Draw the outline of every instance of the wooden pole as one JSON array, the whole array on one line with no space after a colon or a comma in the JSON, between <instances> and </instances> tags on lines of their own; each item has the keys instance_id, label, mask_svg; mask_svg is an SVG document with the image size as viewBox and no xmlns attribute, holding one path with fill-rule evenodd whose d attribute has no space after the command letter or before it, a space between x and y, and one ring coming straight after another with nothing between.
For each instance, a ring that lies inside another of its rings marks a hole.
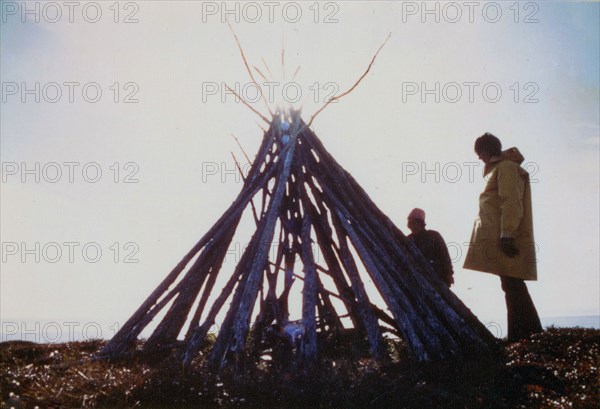
<instances>
[{"instance_id":1,"label":"wooden pole","mask_svg":"<svg viewBox=\"0 0 600 409\"><path fill-rule=\"evenodd\" d=\"M311 223L308 214L305 213L302 222L302 230L301 234L302 246L302 255L305 277L303 291L302 323L304 330L303 341L301 345L301 355L305 368L310 370L316 363L318 351L317 349L316 322L315 310L317 302L317 274L314 262L311 248L310 227Z\"/></svg>"}]
</instances>

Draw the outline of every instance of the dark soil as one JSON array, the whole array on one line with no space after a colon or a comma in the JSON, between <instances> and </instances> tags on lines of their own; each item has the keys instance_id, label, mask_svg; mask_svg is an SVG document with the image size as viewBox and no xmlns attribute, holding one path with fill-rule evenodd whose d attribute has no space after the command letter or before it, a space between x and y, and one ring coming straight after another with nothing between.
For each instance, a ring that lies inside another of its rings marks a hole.
<instances>
[{"instance_id":1,"label":"dark soil","mask_svg":"<svg viewBox=\"0 0 600 409\"><path fill-rule=\"evenodd\" d=\"M573 328L551 328L529 339L504 345L504 356L500 359L457 361L423 365L411 364L405 357L406 353L400 341L390 341L394 363L381 364L370 359L348 359L339 354L320 358L321 367L309 377L291 368L276 367L269 361L261 360L236 374L227 371L217 375L203 369L203 355L186 371L172 359L159 360L134 355L131 359L115 362L93 359L105 342L100 340L59 344L37 344L29 342L16 341L0 343L0 408L198 408L458 408L462 409L483 408L569 408L596 409L600 407L600 330Z\"/></svg>"}]
</instances>

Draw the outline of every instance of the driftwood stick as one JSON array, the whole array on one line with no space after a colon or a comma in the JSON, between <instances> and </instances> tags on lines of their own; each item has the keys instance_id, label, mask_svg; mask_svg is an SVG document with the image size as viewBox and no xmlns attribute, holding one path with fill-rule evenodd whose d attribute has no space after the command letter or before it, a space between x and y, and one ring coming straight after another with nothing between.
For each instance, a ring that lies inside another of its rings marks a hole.
<instances>
[{"instance_id":1,"label":"driftwood stick","mask_svg":"<svg viewBox=\"0 0 600 409\"><path fill-rule=\"evenodd\" d=\"M381 226L377 225L377 220L370 219L367 213L361 212L356 207L348 205L348 211L354 211L352 217L349 212L347 216L355 226L355 230L362 239L366 247L371 253L373 260L377 260L383 269L387 271L386 278L399 272L396 267L400 265L392 259L384 247L391 245L385 236L387 232ZM417 326L418 332L424 332L421 337L426 344L431 344L430 350L442 351L440 344L439 338L446 338L448 345L448 349L453 350L455 345L454 341L440 324L438 318L433 315L431 309L420 295L420 291L413 291L420 287L407 285L404 280L398 280L394 286L400 289L409 302L405 304L407 308L414 308L417 314L413 314L423 321L422 324ZM340 186L330 184L325 187L331 190L341 198L340 203L344 203L346 198L342 199L346 190ZM372 229L368 228L371 223L376 226ZM354 201L360 201L361 197L357 196Z\"/></svg>"},{"instance_id":2,"label":"driftwood stick","mask_svg":"<svg viewBox=\"0 0 600 409\"><path fill-rule=\"evenodd\" d=\"M122 356L134 347L135 340L151 319L144 318L154 308L161 297L175 281L180 274L194 257L209 241L213 239L217 232L225 226L236 224L248 203L254 195L274 173L278 166L272 166L259 175L260 166L256 163L261 163L272 146L275 140L266 133L264 137L255 162L252 166L247 179L238 197L211 228L182 259L113 337L100 352L98 356L108 356L114 358Z\"/></svg>"},{"instance_id":3,"label":"driftwood stick","mask_svg":"<svg viewBox=\"0 0 600 409\"><path fill-rule=\"evenodd\" d=\"M286 313L281 311L284 301L282 298L283 296L278 298L276 292L280 267L284 256L284 244L282 241L283 233L283 229L280 227L278 243L279 243L275 263L269 261L265 269L268 287L267 288L267 294L264 300L261 298L260 310L254 325L255 330L260 331L275 319L279 322ZM260 286L261 293L264 286ZM272 266L275 268L271 271ZM287 304L285 309L287 312ZM285 301L287 303L287 297Z\"/></svg>"},{"instance_id":4,"label":"driftwood stick","mask_svg":"<svg viewBox=\"0 0 600 409\"><path fill-rule=\"evenodd\" d=\"M252 162L244 149L241 144L239 140L235 135L231 134L232 138L233 137L248 163L248 164L252 164Z\"/></svg>"},{"instance_id":5,"label":"driftwood stick","mask_svg":"<svg viewBox=\"0 0 600 409\"><path fill-rule=\"evenodd\" d=\"M241 176L244 182L246 182L246 177L245 177L238 161L232 151L231 153L232 157ZM250 203L252 210L254 219L256 224L258 224L258 217L256 211L253 198L252 200L251 198Z\"/></svg>"},{"instance_id":6,"label":"driftwood stick","mask_svg":"<svg viewBox=\"0 0 600 409\"><path fill-rule=\"evenodd\" d=\"M483 350L495 350L496 340L490 332L458 298L447 287L438 277L430 263L426 260L418 249L407 239L402 241L398 240L399 235L404 235L393 225L390 230L398 243L404 243L403 247L395 248L393 254L400 259L405 266L405 270L412 274L413 279L419 283L424 289L424 295L435 308L449 330L454 331L463 342L469 344L471 349L476 345ZM441 307L446 305L451 308Z\"/></svg>"},{"instance_id":7,"label":"driftwood stick","mask_svg":"<svg viewBox=\"0 0 600 409\"><path fill-rule=\"evenodd\" d=\"M358 269L350 252L347 242L346 236L343 232L338 218L334 217L334 224L337 229L337 233L340 241L339 246L339 256L350 279L352 284L352 288L358 304L357 312L361 317L366 330L372 354L379 359L384 359L387 355L385 343L383 339L378 321L373 311L373 306L370 301L359 274ZM392 321L392 326L397 328L396 322Z\"/></svg>"},{"instance_id":8,"label":"driftwood stick","mask_svg":"<svg viewBox=\"0 0 600 409\"><path fill-rule=\"evenodd\" d=\"M186 321L194 302L196 299L210 271L213 276L217 275L220 269L237 227L236 223L220 234L210 243L206 246L190 270L178 285L179 290L178 295L171 307L159 325L144 345L144 349L149 350L173 343L177 338ZM199 316L203 310L198 310L193 317Z\"/></svg>"},{"instance_id":9,"label":"driftwood stick","mask_svg":"<svg viewBox=\"0 0 600 409\"><path fill-rule=\"evenodd\" d=\"M299 160L296 167L296 174L298 178L294 184L294 189L298 202L302 201L304 212L301 229L305 229L305 219L308 219L311 223L316 235L317 250L322 238L322 219L318 218L318 214L307 193L305 187L305 179L302 173L301 166L303 162ZM344 328L343 324L332 303L330 297L331 292L325 288L318 274L315 274L317 289L319 295L322 303L318 303L321 329L324 333L326 324L329 324L332 329L338 331ZM323 271L332 277L332 273L321 267L315 262L314 257L311 257L311 261L316 271ZM309 241L307 246L313 256L312 249L310 238L310 228L308 237ZM346 304L349 303L342 298L342 294L336 296ZM302 212L296 202L298 215ZM347 310L350 310L351 306L346 306ZM302 159L302 154L297 156ZM304 238L302 241L304 247Z\"/></svg>"},{"instance_id":10,"label":"driftwood stick","mask_svg":"<svg viewBox=\"0 0 600 409\"><path fill-rule=\"evenodd\" d=\"M386 255L396 255L399 259L392 264L401 266L404 273L402 277L398 276L399 270L392 268L391 275L397 277L397 284L406 288L423 288L419 292L411 291L407 293L413 299L412 304L418 306L424 306L426 312L421 311L427 322L436 322L437 330L431 333L446 339L449 351L457 351L455 338L448 335L446 326L463 334L459 337L463 343L468 340L471 345L476 338L486 339L484 331L483 337L475 335L470 327L465 325L465 321L455 313L448 303L444 302L441 295L445 294L449 298L456 298L441 282L428 263L424 259L419 261L429 267L430 271L421 273L415 270L418 264L406 257L406 249L402 250L397 246L401 242L409 242L398 230L399 235L393 237L389 235L391 222L385 217L374 217L364 218L365 212L380 213L374 205L359 211L361 215L355 218L365 221L361 224L362 229L372 225L371 230L373 234L386 250ZM351 208L364 206L371 203L367 196L353 179L345 175L341 176L335 169L329 169L336 179L352 184L349 186L344 183L344 188L336 189L341 196L347 195L343 201L352 204ZM481 332L482 324L472 325L476 332ZM457 305L463 304L456 299L452 304ZM434 311L438 316L434 319L430 319ZM325 160L323 162L329 165L331 161ZM352 194L353 201L348 195Z\"/></svg>"},{"instance_id":11,"label":"driftwood stick","mask_svg":"<svg viewBox=\"0 0 600 409\"><path fill-rule=\"evenodd\" d=\"M390 281L390 276L394 274L395 264L385 252L381 250L379 241L385 241L378 238L385 235L385 231L377 230L372 232L367 229L369 217L368 213L360 213L353 202L359 202L361 198L356 196L353 201L344 197L347 189L332 183L326 184L322 181L320 181L331 203L335 203L337 212L344 208L344 216L337 215L342 219L349 222L344 226L357 250L361 247L359 254L371 274L373 273L367 264L364 251L369 253L369 262L384 274L384 278L397 295L397 302L405 312L404 324L412 327L412 331L420 341L415 343L416 337L408 340L419 360L437 359L442 358L448 353L453 354L457 350L455 341L451 338L440 324L438 319L432 315L429 306L414 301L419 297L418 291L406 287L405 283ZM444 348L440 338L446 339L449 352ZM335 177L335 169L328 169L329 173ZM323 166L330 165L322 160ZM348 229L351 223L354 227ZM355 216L351 215L354 210ZM398 321L398 316L394 315Z\"/></svg>"},{"instance_id":12,"label":"driftwood stick","mask_svg":"<svg viewBox=\"0 0 600 409\"><path fill-rule=\"evenodd\" d=\"M266 82L268 82L268 80L266 76L261 72L259 68L254 65L253 66L254 70L258 73L261 78Z\"/></svg>"},{"instance_id":13,"label":"driftwood stick","mask_svg":"<svg viewBox=\"0 0 600 409\"><path fill-rule=\"evenodd\" d=\"M338 299L343 302L345 302L345 301L344 297L329 290L328 290L324 287L319 287L319 292L324 294L328 296L329 297L333 297ZM279 266L278 266L274 263L270 262L269 264L277 269L281 271L285 271ZM294 273L293 276L297 279L304 281L304 277Z\"/></svg>"},{"instance_id":14,"label":"driftwood stick","mask_svg":"<svg viewBox=\"0 0 600 409\"><path fill-rule=\"evenodd\" d=\"M274 137L275 129L269 128L263 135L263 141L255 158L251 165L251 168L246 178L246 183L252 183L253 180L259 176L261 172L260 170L267 155L272 150L275 143L275 135Z\"/></svg>"},{"instance_id":15,"label":"driftwood stick","mask_svg":"<svg viewBox=\"0 0 600 409\"><path fill-rule=\"evenodd\" d=\"M421 295L421 288L415 285L411 286L407 277L403 274L404 279L395 281L394 285L403 295L406 300L405 306L413 310L411 315L415 318L417 334L419 333L422 341L427 347L430 356L434 359L442 359L457 354L458 350L457 342L446 329L438 316L435 315L430 304ZM386 272L386 277L391 278L399 272L399 263L395 262L384 249L373 244L373 237L372 232L368 232L364 230L364 226L356 226L356 230L363 239L366 246L371 252L373 258L377 260Z\"/></svg>"},{"instance_id":16,"label":"driftwood stick","mask_svg":"<svg viewBox=\"0 0 600 409\"><path fill-rule=\"evenodd\" d=\"M472 346L479 344L484 350L488 349L491 341L486 335L489 331L468 312L463 309L461 313L467 320L471 319L471 325L465 325L465 321L456 314L450 306L459 307L463 304L446 288L442 288L430 266L429 272L422 274L416 270L419 263L407 258L407 250L398 248L399 243L408 241L397 228L393 228L397 233L395 237L389 236L390 227L393 223L379 211L349 174L342 169L332 160L326 151L314 147L321 142L309 135L310 142L317 142L313 148L318 150L324 156L318 165L330 167L323 173L332 175L333 180L343 182L343 187L332 184L338 194L344 196L343 203L352 208L363 208L355 217L363 222L359 224L363 228L371 226L376 241L386 248L389 256L400 257L393 264L407 268L400 279L397 268L390 270L391 276L396 277L396 285L404 285L410 288L422 288L420 292L410 291L409 296L416 297L421 301L413 300L413 304L420 305L426 294L429 313L425 314L431 316L432 311L436 312L439 331L434 331L434 335L446 332L446 327L458 330L463 333L455 340L446 334L446 339L452 339L448 342L450 347L458 342ZM372 214L365 219L365 214ZM419 261L424 264L424 259Z\"/></svg>"},{"instance_id":17,"label":"driftwood stick","mask_svg":"<svg viewBox=\"0 0 600 409\"><path fill-rule=\"evenodd\" d=\"M402 298L402 294L398 294L395 290L385 278L384 272L380 270L381 267L373 260L369 252L364 246L361 240L341 210L336 209L336 215L339 219L347 235L351 238L352 242L365 266L380 292L389 307L404 338L409 344L416 359L420 361L426 361L429 357L426 347L417 333L414 318L410 316L410 309L406 309L406 304Z\"/></svg>"},{"instance_id":18,"label":"driftwood stick","mask_svg":"<svg viewBox=\"0 0 600 409\"><path fill-rule=\"evenodd\" d=\"M316 363L317 355L316 320L316 313L315 309L317 301L317 286L316 271L313 260L311 248L310 229L310 221L308 215L304 213L301 236L302 240L302 257L304 265L305 278L304 282L303 293L302 323L304 328L304 336L301 349L301 355L306 368L310 368Z\"/></svg>"},{"instance_id":19,"label":"driftwood stick","mask_svg":"<svg viewBox=\"0 0 600 409\"><path fill-rule=\"evenodd\" d=\"M338 298L342 300L346 308L349 313L354 326L358 328L364 328L361 317L356 315L357 307L352 291L345 278L334 252L335 245L331 236L331 230L327 223L327 215L326 210L322 207L322 215L318 214L314 206L309 199L305 189L303 187L303 201L310 216L314 220L313 225L317 238L317 242L325 260L330 270L326 270L316 264L317 270L326 273L332 278L339 293ZM309 186L313 187L312 182L306 182Z\"/></svg>"},{"instance_id":20,"label":"driftwood stick","mask_svg":"<svg viewBox=\"0 0 600 409\"><path fill-rule=\"evenodd\" d=\"M399 337L401 337L400 333L398 331L396 323L393 318L389 315L385 311L373 304L371 304L370 308L375 316L376 317L383 322L387 324L392 328L392 331L390 331Z\"/></svg>"},{"instance_id":21,"label":"driftwood stick","mask_svg":"<svg viewBox=\"0 0 600 409\"><path fill-rule=\"evenodd\" d=\"M241 276L240 269L245 273L236 290L219 334L208 359L210 366L220 368L226 364L228 351L237 352L242 350L243 346L238 350L234 350L232 337L244 330L242 344L249 327L249 321L259 288L262 283L262 274L266 266L266 261L268 257L268 248L272 239L276 220L274 216L277 212L283 193L283 183L280 176L275 184L279 191L270 202L266 217L261 218L256 230L235 271ZM240 318L240 309L242 309L242 320L245 316L246 321L240 331L238 322ZM283 168L285 173L285 166L278 164L274 168ZM247 291L249 284L251 288Z\"/></svg>"},{"instance_id":22,"label":"driftwood stick","mask_svg":"<svg viewBox=\"0 0 600 409\"><path fill-rule=\"evenodd\" d=\"M246 287L250 271L250 266L252 262L253 250L254 246L251 244L244 253L244 263L238 264L238 267L242 266L239 272L236 267L236 272L241 278L235 291L227 313L219 331L216 341L208 357L208 365L214 368L222 368L227 362L227 357L229 350L231 337L233 332L232 327L234 321L234 317L241 302L245 287ZM254 235L253 240L258 236Z\"/></svg>"},{"instance_id":23,"label":"driftwood stick","mask_svg":"<svg viewBox=\"0 0 600 409\"><path fill-rule=\"evenodd\" d=\"M228 248L231 242L231 238L227 246L223 245L219 248L221 253L217 256L216 261L212 267L204 290L200 299L196 310L190 322L185 338L187 340L191 339L193 332L199 325L200 319L213 288L227 253Z\"/></svg>"},{"instance_id":24,"label":"driftwood stick","mask_svg":"<svg viewBox=\"0 0 600 409\"><path fill-rule=\"evenodd\" d=\"M385 45L391 36L391 32L383 43L378 49L372 58L372 59L364 73L360 77L351 88L341 94L333 97L328 101L312 116L307 125L308 129L318 114L324 110L329 104L342 98L352 92L369 72L371 68L374 63L377 56L381 50Z\"/></svg>"},{"instance_id":25,"label":"driftwood stick","mask_svg":"<svg viewBox=\"0 0 600 409\"><path fill-rule=\"evenodd\" d=\"M312 181L308 181L308 185L321 210L321 223L315 224L315 229L323 254L328 265L335 266L332 270L332 276L341 294L345 294L344 301L355 326L366 332L372 354L379 359L383 359L387 357L386 347L377 318L382 317L385 322L396 328L397 326L394 320L382 311L373 310L377 308L371 303L359 274L358 269L346 241L346 237L337 218L332 216L332 221L338 236L339 246L335 245L332 238L332 233L327 216L328 212L323 203L322 193L317 189ZM347 283L337 261L339 257L352 284L352 289ZM338 257L336 258L333 254L332 248L336 250ZM310 213L315 217L314 213Z\"/></svg>"},{"instance_id":26,"label":"driftwood stick","mask_svg":"<svg viewBox=\"0 0 600 409\"><path fill-rule=\"evenodd\" d=\"M295 79L301 67L299 66L301 65L298 65L292 76L291 81L293 82Z\"/></svg>"},{"instance_id":27,"label":"driftwood stick","mask_svg":"<svg viewBox=\"0 0 600 409\"><path fill-rule=\"evenodd\" d=\"M286 78L285 73L285 53L284 42L283 33L282 36L282 41L281 60L282 75L284 82Z\"/></svg>"},{"instance_id":28,"label":"driftwood stick","mask_svg":"<svg viewBox=\"0 0 600 409\"><path fill-rule=\"evenodd\" d=\"M273 75L265 60L261 56L261 60L270 78L273 78Z\"/></svg>"},{"instance_id":29,"label":"driftwood stick","mask_svg":"<svg viewBox=\"0 0 600 409\"><path fill-rule=\"evenodd\" d=\"M318 294L322 301L322 309L323 313L319 312L319 316L324 318L323 319L330 327L337 331L342 330L344 327L339 315L338 315L334 306L331 300L331 295L335 295L325 288L318 274L316 276ZM340 299L339 294L336 298ZM325 329L323 324L323 331Z\"/></svg>"},{"instance_id":30,"label":"driftwood stick","mask_svg":"<svg viewBox=\"0 0 600 409\"><path fill-rule=\"evenodd\" d=\"M217 298L214 302L203 324L195 329L191 336L183 356L183 361L184 365L188 365L197 353L211 327L215 324L215 320L223 305L230 296L236 285L243 285L247 276L250 261L249 252L245 251L236 267L234 272ZM222 325L218 335L220 337L227 332L227 316ZM236 304L235 294L231 304ZM233 312L230 308L228 315L233 314ZM215 355L215 349L210 353Z\"/></svg>"},{"instance_id":31,"label":"driftwood stick","mask_svg":"<svg viewBox=\"0 0 600 409\"><path fill-rule=\"evenodd\" d=\"M197 354L209 330L215 323L216 316L217 316L226 300L231 294L238 281L242 281L244 273L241 268L236 268L235 272L231 277L219 296L212 305L207 317L201 326L196 328L191 335L183 354L182 359L184 366L188 366ZM224 329L224 324L219 332L219 336ZM244 266L241 262L238 266Z\"/></svg>"},{"instance_id":32,"label":"driftwood stick","mask_svg":"<svg viewBox=\"0 0 600 409\"><path fill-rule=\"evenodd\" d=\"M259 90L261 98L265 103L267 109L270 115L273 116L273 114L263 93L262 89L255 79L249 66L239 40L230 23L228 19L226 19L228 26L234 37L236 42L242 58L246 69L251 79L256 86Z\"/></svg>"},{"instance_id":33,"label":"driftwood stick","mask_svg":"<svg viewBox=\"0 0 600 409\"><path fill-rule=\"evenodd\" d=\"M216 271L209 273L205 288L199 301L198 305L190 322L185 337L186 342L190 340L193 333L195 329L199 326L201 317L209 297L213 289L220 270L220 266Z\"/></svg>"},{"instance_id":34,"label":"driftwood stick","mask_svg":"<svg viewBox=\"0 0 600 409\"><path fill-rule=\"evenodd\" d=\"M232 352L239 354L243 349L245 343L245 339L249 326L249 320L261 280L261 276L266 266L268 255L269 246L273 239L275 223L279 214L280 207L285 191L285 186L290 173L291 166L297 141L297 138L292 138L289 143L287 152L282 151L282 158L283 168L276 183L275 190L263 223L261 218L261 221L263 226L255 256L251 266L247 284L244 290L239 308L234 319L233 327Z\"/></svg>"},{"instance_id":35,"label":"driftwood stick","mask_svg":"<svg viewBox=\"0 0 600 409\"><path fill-rule=\"evenodd\" d=\"M190 328L186 337L189 341L182 355L183 365L189 365L201 346L210 328L215 324L215 320L224 303L230 295L238 281L244 282L243 276L247 275L248 267L248 252L245 252L225 287L213 304L204 322L201 326L194 329ZM256 181L266 190L266 186L270 177L279 166L271 166L270 170L266 169L262 176L258 179L258 173L267 154L273 145L274 139L266 132L263 139L263 143L252 166L244 186ZM228 326L223 323L222 329L219 333L219 337L226 336ZM218 351L213 350L212 357L218 355ZM229 313L233 313L231 309Z\"/></svg>"},{"instance_id":36,"label":"driftwood stick","mask_svg":"<svg viewBox=\"0 0 600 409\"><path fill-rule=\"evenodd\" d=\"M177 296L165 316L144 344L143 351L149 351L156 350L175 341L184 324L193 302L201 288L207 277L208 269L206 265L205 248L204 252L200 256L197 263L188 272L177 287L177 291L173 291Z\"/></svg>"},{"instance_id":37,"label":"driftwood stick","mask_svg":"<svg viewBox=\"0 0 600 409\"><path fill-rule=\"evenodd\" d=\"M253 107L242 97L234 90L231 88L226 84L225 85L226 89L230 92L234 94L237 98L239 98L242 103L253 112L258 115L261 119L267 123L271 122L257 110Z\"/></svg>"},{"instance_id":38,"label":"driftwood stick","mask_svg":"<svg viewBox=\"0 0 600 409\"><path fill-rule=\"evenodd\" d=\"M338 181L345 180L348 184L343 188L348 190L349 197L359 197L363 199L353 201L354 205L365 206L366 211L375 216L366 220L382 220L383 230L392 231L392 240L382 240L382 244L391 243L398 243L402 245L401 249L396 247L394 253L399 255L407 266L407 270L414 274L416 279L420 279L421 283L426 286L427 294L435 299L440 298L458 312L468 324L461 327L475 331L479 337L489 344L496 342L490 333L472 313L446 286L442 281L438 279L431 265L420 253L416 248L393 223L372 201L352 176L343 170L335 160L323 147L320 141L315 137L313 133L309 133L308 140L312 148L318 150L324 157L324 161L339 169L335 177ZM425 285L424 280L430 282Z\"/></svg>"}]
</instances>

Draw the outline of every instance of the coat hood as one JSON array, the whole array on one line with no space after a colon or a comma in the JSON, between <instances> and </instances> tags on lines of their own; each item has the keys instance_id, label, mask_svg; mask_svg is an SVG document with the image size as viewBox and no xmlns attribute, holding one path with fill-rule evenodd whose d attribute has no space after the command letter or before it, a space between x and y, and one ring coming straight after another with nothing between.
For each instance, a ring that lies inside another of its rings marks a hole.
<instances>
[{"instance_id":1,"label":"coat hood","mask_svg":"<svg viewBox=\"0 0 600 409\"><path fill-rule=\"evenodd\" d=\"M484 176L488 174L499 162L506 160L510 160L520 165L524 162L524 157L516 147L513 147L503 151L500 155L492 157L489 162L485 165L484 172Z\"/></svg>"}]
</instances>

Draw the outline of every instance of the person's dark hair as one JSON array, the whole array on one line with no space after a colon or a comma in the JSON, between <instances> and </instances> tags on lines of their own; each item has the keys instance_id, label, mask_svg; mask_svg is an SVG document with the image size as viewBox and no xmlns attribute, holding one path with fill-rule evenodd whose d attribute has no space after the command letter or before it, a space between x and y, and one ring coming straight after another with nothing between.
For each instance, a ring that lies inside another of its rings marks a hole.
<instances>
[{"instance_id":1,"label":"person's dark hair","mask_svg":"<svg viewBox=\"0 0 600 409\"><path fill-rule=\"evenodd\" d=\"M501 154L502 150L502 145L500 140L495 136L490 133L486 133L476 139L474 148L476 153L487 152L493 156L497 156Z\"/></svg>"}]
</instances>

